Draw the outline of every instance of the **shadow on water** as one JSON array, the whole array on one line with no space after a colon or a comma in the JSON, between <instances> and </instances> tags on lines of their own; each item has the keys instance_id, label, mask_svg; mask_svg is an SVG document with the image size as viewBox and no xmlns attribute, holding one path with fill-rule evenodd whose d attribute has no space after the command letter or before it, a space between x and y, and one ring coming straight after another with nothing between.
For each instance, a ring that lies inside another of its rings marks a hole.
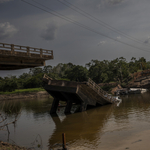
<instances>
[{"instance_id":1,"label":"shadow on water","mask_svg":"<svg viewBox=\"0 0 150 150\"><path fill-rule=\"evenodd\" d=\"M107 105L102 107L96 107L98 108L88 110L80 113L76 113L69 115L65 116L65 118L61 121L58 115L57 116L53 116L52 118L56 126L56 127L52 135L49 140L49 148L53 148L53 147L58 145L58 143L62 143L61 138L62 133L64 133L65 132L67 140L68 145L76 143L80 144L80 141L84 140L87 143L94 143L98 142L100 138L100 134L103 129L104 126L112 112L112 110L114 106L112 105Z\"/></svg>"}]
</instances>

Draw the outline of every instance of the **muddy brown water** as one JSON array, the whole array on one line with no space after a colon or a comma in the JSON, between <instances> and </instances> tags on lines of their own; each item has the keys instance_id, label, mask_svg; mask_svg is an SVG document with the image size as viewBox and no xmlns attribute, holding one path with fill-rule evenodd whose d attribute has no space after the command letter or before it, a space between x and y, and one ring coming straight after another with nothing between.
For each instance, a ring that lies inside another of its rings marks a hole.
<instances>
[{"instance_id":1,"label":"muddy brown water","mask_svg":"<svg viewBox=\"0 0 150 150\"><path fill-rule=\"evenodd\" d=\"M141 94L122 96L122 104L121 102L118 108L116 105L107 105L87 110L88 111L66 115L64 113L64 109L62 106L57 112L57 116L51 116L49 113L52 102L52 99L13 100L5 101L0 105L1 113L8 115L8 121L11 121L15 114L21 111L20 117L16 123L9 125L10 134L8 135L7 131L0 131L0 140L4 141L8 141L13 144L14 142L20 146L29 147L34 147L34 149L50 150L50 149L54 150L58 149L62 147L62 133L66 133L66 137L67 147L71 150L92 150L90 149L100 150L115 149L124 144L126 140L137 135L139 133L144 132L150 129L150 92L146 92L148 93ZM137 137L137 141L143 140ZM73 111L77 108L74 106L72 110ZM129 148L125 146L124 149ZM10 112L7 110L11 110Z\"/></svg>"}]
</instances>

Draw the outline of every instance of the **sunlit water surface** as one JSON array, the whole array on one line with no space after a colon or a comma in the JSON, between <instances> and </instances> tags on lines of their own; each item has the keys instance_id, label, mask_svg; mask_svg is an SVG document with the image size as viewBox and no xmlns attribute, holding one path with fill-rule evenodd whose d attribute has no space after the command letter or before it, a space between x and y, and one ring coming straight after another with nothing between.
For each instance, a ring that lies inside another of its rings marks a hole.
<instances>
[{"instance_id":1,"label":"sunlit water surface","mask_svg":"<svg viewBox=\"0 0 150 150\"><path fill-rule=\"evenodd\" d=\"M122 102L118 107L115 105L107 105L87 110L88 111L66 115L64 113L64 107L60 108L57 112L57 116L52 116L49 114L51 106L53 100L51 99L18 100L8 101L3 102L1 106L1 113L7 113L9 119L7 120L11 121L15 113L21 112L20 116L17 122L14 124L9 125L10 134L6 131L0 131L0 140L4 141L8 141L11 143L15 143L21 146L28 147L34 147L35 149L39 149L46 150L51 149L55 150L62 147L62 133L65 133L66 136L67 146L70 150L92 150L90 149L100 150L111 149L123 144L124 140L128 139L130 136L134 136L136 133L150 129L150 92L147 93L134 95L122 96ZM7 112L7 110L11 110L11 112Z\"/></svg>"}]
</instances>

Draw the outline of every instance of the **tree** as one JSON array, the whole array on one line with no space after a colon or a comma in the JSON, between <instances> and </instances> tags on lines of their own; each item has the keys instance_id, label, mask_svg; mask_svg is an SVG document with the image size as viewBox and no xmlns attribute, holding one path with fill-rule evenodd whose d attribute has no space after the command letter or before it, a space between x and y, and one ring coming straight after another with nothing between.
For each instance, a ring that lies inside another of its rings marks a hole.
<instances>
[{"instance_id":1,"label":"tree","mask_svg":"<svg viewBox=\"0 0 150 150\"><path fill-rule=\"evenodd\" d=\"M78 66L74 66L73 68L67 70L65 73L68 79L70 79L72 81L76 81L81 82L89 80L88 79L88 71L85 67L77 65Z\"/></svg>"},{"instance_id":2,"label":"tree","mask_svg":"<svg viewBox=\"0 0 150 150\"><path fill-rule=\"evenodd\" d=\"M128 65L129 69L129 72L132 73L137 72L139 68L138 66L138 62L135 57L132 57L130 62L129 63L129 67Z\"/></svg>"},{"instance_id":3,"label":"tree","mask_svg":"<svg viewBox=\"0 0 150 150\"><path fill-rule=\"evenodd\" d=\"M118 66L118 71L119 69L118 73L119 71L118 76L119 80L122 84L123 80L124 79L128 78L129 74L128 67L128 63L127 63L125 58L124 57L120 57L119 59Z\"/></svg>"},{"instance_id":4,"label":"tree","mask_svg":"<svg viewBox=\"0 0 150 150\"><path fill-rule=\"evenodd\" d=\"M9 91L10 92L15 90L16 88L17 90L18 85L16 76L12 76L9 78L10 77L5 77L4 79L0 81L0 91L7 92L5 91Z\"/></svg>"},{"instance_id":5,"label":"tree","mask_svg":"<svg viewBox=\"0 0 150 150\"><path fill-rule=\"evenodd\" d=\"M150 69L150 61L146 62L146 68L149 69Z\"/></svg>"},{"instance_id":6,"label":"tree","mask_svg":"<svg viewBox=\"0 0 150 150\"><path fill-rule=\"evenodd\" d=\"M35 76L33 76L30 78L26 80L26 83L25 81L23 87L26 88L37 88L42 87L42 82L43 74L39 74Z\"/></svg>"},{"instance_id":7,"label":"tree","mask_svg":"<svg viewBox=\"0 0 150 150\"><path fill-rule=\"evenodd\" d=\"M39 67L35 67L37 68L30 68L29 74L33 75L31 76L35 76L42 73L43 73L43 69Z\"/></svg>"},{"instance_id":8,"label":"tree","mask_svg":"<svg viewBox=\"0 0 150 150\"><path fill-rule=\"evenodd\" d=\"M146 66L146 59L144 57L140 57L142 58L139 58L138 63L139 61L139 66L140 70L146 70L147 69Z\"/></svg>"},{"instance_id":9,"label":"tree","mask_svg":"<svg viewBox=\"0 0 150 150\"><path fill-rule=\"evenodd\" d=\"M89 63L85 65L89 68L89 77L94 81L97 83L109 82L110 78L112 74L113 73L109 70L109 66L110 62L106 60L103 61L93 60Z\"/></svg>"},{"instance_id":10,"label":"tree","mask_svg":"<svg viewBox=\"0 0 150 150\"><path fill-rule=\"evenodd\" d=\"M43 71L44 74L49 74L53 72L53 67L50 65L46 66L44 66Z\"/></svg>"},{"instance_id":11,"label":"tree","mask_svg":"<svg viewBox=\"0 0 150 150\"><path fill-rule=\"evenodd\" d=\"M31 74L27 73L23 73L23 74L19 76L18 81L18 89L23 89L24 87L25 82L30 78L32 77Z\"/></svg>"},{"instance_id":12,"label":"tree","mask_svg":"<svg viewBox=\"0 0 150 150\"><path fill-rule=\"evenodd\" d=\"M100 61L96 60L93 60L89 63L85 65L89 67L89 77L94 81L97 83L98 83L102 82L101 75L102 67L102 63Z\"/></svg>"},{"instance_id":13,"label":"tree","mask_svg":"<svg viewBox=\"0 0 150 150\"><path fill-rule=\"evenodd\" d=\"M25 80L31 77L32 76L28 73L23 73L23 74L19 76L19 79Z\"/></svg>"},{"instance_id":14,"label":"tree","mask_svg":"<svg viewBox=\"0 0 150 150\"><path fill-rule=\"evenodd\" d=\"M59 63L58 65L53 68L53 75L54 73L56 77L57 76L58 79L62 78L66 78L66 73L65 72L70 69L74 67L75 66L71 63L65 64Z\"/></svg>"}]
</instances>

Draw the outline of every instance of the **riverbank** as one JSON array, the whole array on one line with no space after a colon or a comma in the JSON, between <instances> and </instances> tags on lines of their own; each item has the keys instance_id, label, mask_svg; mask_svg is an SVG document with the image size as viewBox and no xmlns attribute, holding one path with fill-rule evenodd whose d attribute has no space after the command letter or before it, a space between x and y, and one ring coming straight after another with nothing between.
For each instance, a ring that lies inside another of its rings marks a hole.
<instances>
[{"instance_id":1,"label":"riverbank","mask_svg":"<svg viewBox=\"0 0 150 150\"><path fill-rule=\"evenodd\" d=\"M26 149L26 148L15 145L4 142L0 141L0 150L32 150L30 149Z\"/></svg>"},{"instance_id":2,"label":"riverbank","mask_svg":"<svg viewBox=\"0 0 150 150\"><path fill-rule=\"evenodd\" d=\"M12 100L21 99L36 98L46 97L50 97L49 93L46 92L48 91L40 91L38 92L24 92L20 93L8 94L0 94L0 101L7 100Z\"/></svg>"}]
</instances>

